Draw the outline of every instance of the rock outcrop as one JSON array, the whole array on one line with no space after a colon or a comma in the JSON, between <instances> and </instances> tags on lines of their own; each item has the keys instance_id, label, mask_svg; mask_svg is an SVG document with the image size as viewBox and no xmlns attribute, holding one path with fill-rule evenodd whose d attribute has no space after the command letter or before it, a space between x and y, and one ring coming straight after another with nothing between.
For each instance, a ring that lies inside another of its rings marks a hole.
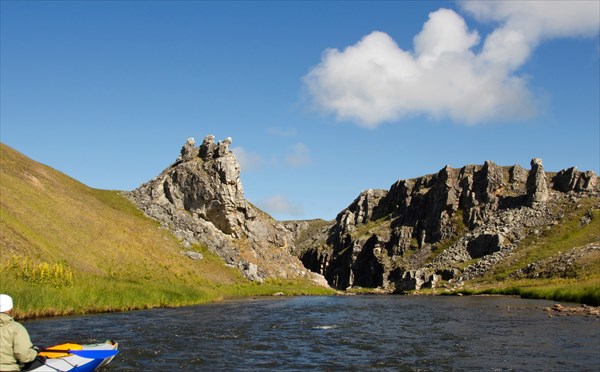
<instances>
[{"instance_id":1,"label":"rock outcrop","mask_svg":"<svg viewBox=\"0 0 600 372\"><path fill-rule=\"evenodd\" d=\"M186 140L176 161L155 178L129 193L128 197L147 215L157 220L181 241L183 254L195 260L203 259L193 248L197 244L204 245L224 259L226 263L239 268L249 279L259 281L269 277L285 278L307 276L319 283L341 289L352 287L376 287L387 292L401 292L423 288L435 288L440 282L457 284L484 275L499 262L509 259L522 240L558 224L569 208L578 208L580 198L600 198L600 184L594 172L580 172L574 167L552 174L545 172L540 159L532 158L530 171L518 165L504 167L487 160L483 165L468 165L456 170L447 165L437 173L409 180L398 180L387 190L365 190L332 221L315 220L278 222L246 201L241 184L239 164L230 150L231 138L215 143L214 136L206 136L198 148L192 138ZM569 275L573 264L599 253L597 244L538 262L512 274L514 278ZM580 219L583 226L590 223L594 215L592 209ZM552 269L559 264L565 269Z\"/></svg>"},{"instance_id":2,"label":"rock outcrop","mask_svg":"<svg viewBox=\"0 0 600 372\"><path fill-rule=\"evenodd\" d=\"M378 287L389 292L400 292L434 286L442 280L456 283L483 275L499 262L508 258L522 239L558 223L564 211L559 206L568 204L570 198L600 196L600 189L594 172L580 172L575 168L564 170L551 177L544 171L541 159L534 158L529 171L519 166L501 167L488 160L481 166L469 165L457 170L447 166L435 174L408 180L399 180L388 190L368 190L360 194L331 224L312 236L312 248L300 237L296 237L296 246L301 247L298 254L307 268L324 275L331 286L341 289L355 286Z\"/></svg>"},{"instance_id":3,"label":"rock outcrop","mask_svg":"<svg viewBox=\"0 0 600 372\"><path fill-rule=\"evenodd\" d=\"M293 235L282 225L252 205L245 199L240 178L240 167L234 155L229 149L231 138L215 143L214 136L206 136L200 147L196 147L193 137L186 141L176 162L164 170L161 174L128 194L129 198L147 215L159 221L163 227L169 229L179 239L186 250L195 244L203 244L220 256L229 264L240 268L246 277L258 281L270 277L288 278L308 275L318 280L318 275L308 272L297 258L290 253L293 249Z\"/></svg>"},{"instance_id":4,"label":"rock outcrop","mask_svg":"<svg viewBox=\"0 0 600 372\"><path fill-rule=\"evenodd\" d=\"M527 196L529 205L532 206L533 204L547 201L549 197L549 193L548 186L545 173L542 164L542 160L538 158L531 159L531 170L527 179Z\"/></svg>"},{"instance_id":5,"label":"rock outcrop","mask_svg":"<svg viewBox=\"0 0 600 372\"><path fill-rule=\"evenodd\" d=\"M576 167L572 167L565 170L559 171L553 179L554 183L554 188L559 191L566 193L571 191L578 192L593 192L598 186L598 179L593 171L582 172L578 171Z\"/></svg>"}]
</instances>

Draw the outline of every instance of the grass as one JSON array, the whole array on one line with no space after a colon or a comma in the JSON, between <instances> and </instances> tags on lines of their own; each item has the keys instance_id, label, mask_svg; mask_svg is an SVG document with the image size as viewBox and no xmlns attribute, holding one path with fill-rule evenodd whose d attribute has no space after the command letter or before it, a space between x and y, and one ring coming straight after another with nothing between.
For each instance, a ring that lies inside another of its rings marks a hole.
<instances>
[{"instance_id":1,"label":"grass","mask_svg":"<svg viewBox=\"0 0 600 372\"><path fill-rule=\"evenodd\" d=\"M314 294L331 293L306 281L296 280L267 281L261 285L250 282L242 276L239 270L225 266L223 260L201 244L184 249L177 240L154 221L146 217L120 191L100 190L90 188L51 168L31 160L5 145L0 143L0 291L13 296L17 318L24 318L188 305L218 300L227 297L282 294ZM184 250L192 250L202 253L203 260L193 260L180 254Z\"/></svg>"},{"instance_id":2,"label":"grass","mask_svg":"<svg viewBox=\"0 0 600 372\"><path fill-rule=\"evenodd\" d=\"M511 280L505 280L510 274L530 263L537 262L581 246L600 241L600 211L595 209L592 213L592 219L590 223L584 226L580 226L581 218L598 204L598 199L579 200L577 205L563 205L566 213L561 224L557 224L537 235L533 234L524 240L515 254L515 259L497 265L494 271L487 276L472 283L470 288L460 291L466 294L496 294L517 295L525 298L544 299L558 301L575 302L595 306L600 306L600 254L594 251L578 260L572 269L568 278L542 278Z\"/></svg>"},{"instance_id":3,"label":"grass","mask_svg":"<svg viewBox=\"0 0 600 372\"><path fill-rule=\"evenodd\" d=\"M566 203L558 207L565 211L561 222L537 234L531 234L521 242L511 259L501 262L487 275L482 278L474 280L463 290L459 291L464 294L494 294L517 295L525 298L544 299L559 301L576 302L600 307L600 254L592 252L576 262L569 274L569 278L534 278L514 280L508 280L510 274L528 265L571 250L576 247L582 247L588 244L600 242L600 212L597 208L599 198L581 199L576 203ZM592 217L591 222L584 226L580 225L581 218L590 211Z\"/></svg>"},{"instance_id":4,"label":"grass","mask_svg":"<svg viewBox=\"0 0 600 372\"><path fill-rule=\"evenodd\" d=\"M580 223L582 217L595 206L597 205L600 200L596 198L582 200L576 205L563 205L566 212L561 223L553 226L549 229L542 231L539 235L531 234L520 243L519 248L515 253L513 259L498 265L491 274L497 282L499 280L504 280L512 273L517 270L526 266L527 264L539 261L580 246L595 242L600 242L600 210L597 209L592 212L592 219L590 223L582 227ZM600 275L597 270L589 273L591 274L596 273Z\"/></svg>"},{"instance_id":5,"label":"grass","mask_svg":"<svg viewBox=\"0 0 600 372\"><path fill-rule=\"evenodd\" d=\"M191 305L233 297L280 295L321 295L334 294L334 290L315 286L306 280L296 279L287 280L271 279L259 284L246 280L237 269L226 267L221 258L201 244L184 250L200 251L204 258L198 261L183 256L181 244L156 222L147 218L118 191L92 189L51 168L30 160L7 146L0 144L0 290L13 296L17 318L23 318L129 310L158 307ZM592 305L600 305L600 256L580 263L573 279L505 281L510 273L530 263L600 239L600 212L596 210L589 225L580 228L579 221L599 200L580 200L578 208L566 204L564 222L537 236L526 239L512 261L498 266L494 274L466 289L464 293L497 293L584 303ZM366 224L352 233L355 238L389 226L389 222L384 218ZM325 226L326 222L317 222L315 229Z\"/></svg>"},{"instance_id":6,"label":"grass","mask_svg":"<svg viewBox=\"0 0 600 372\"><path fill-rule=\"evenodd\" d=\"M256 283L244 280L234 284L218 284L195 286L182 284L174 285L170 282L141 279L121 280L114 280L104 277L85 276L76 279L75 284L69 287L59 287L46 283L33 284L20 278L16 278L3 272L2 293L9 292L15 301L15 317L19 319L92 313L123 311L161 307L173 307L191 305L221 300L225 298L259 296L286 295L329 295L335 293L331 289L315 286L307 280L267 280L263 283Z\"/></svg>"},{"instance_id":7,"label":"grass","mask_svg":"<svg viewBox=\"0 0 600 372\"><path fill-rule=\"evenodd\" d=\"M14 274L15 277L31 284L47 284L55 288L70 287L74 285L74 277L73 272L68 266L63 263L55 263L51 265L47 263L35 263L27 259L20 259L16 256L13 256L12 260L8 261L0 271L3 274L7 275Z\"/></svg>"},{"instance_id":8,"label":"grass","mask_svg":"<svg viewBox=\"0 0 600 372\"><path fill-rule=\"evenodd\" d=\"M556 301L580 303L595 306L600 306L600 282L597 278L585 280L565 279L558 279L539 281L530 280L510 281L493 285L487 285L462 289L452 293L459 293L467 295L488 294L514 295L525 298L538 299L543 299Z\"/></svg>"},{"instance_id":9,"label":"grass","mask_svg":"<svg viewBox=\"0 0 600 372\"><path fill-rule=\"evenodd\" d=\"M335 293L334 289L316 286L306 279L266 279L263 283L249 282L221 287L220 289L225 297L238 297L261 296L283 295L283 296L306 295L330 295Z\"/></svg>"},{"instance_id":10,"label":"grass","mask_svg":"<svg viewBox=\"0 0 600 372\"><path fill-rule=\"evenodd\" d=\"M175 276L158 280L153 277L146 278L138 275L118 278L83 274L74 274L60 264L55 266L44 263L35 264L28 260L18 261L14 259L0 268L0 275L3 279L0 285L0 291L11 295L15 302L15 315L18 319L104 312L124 311L160 307L171 307L198 304L233 297L284 295L326 295L335 293L330 289L316 286L306 279L268 279L262 283L251 282L241 277L237 270L231 269L233 276L240 276L236 280L228 283L212 281L200 276ZM47 269L58 268L56 272Z\"/></svg>"},{"instance_id":11,"label":"grass","mask_svg":"<svg viewBox=\"0 0 600 372\"><path fill-rule=\"evenodd\" d=\"M200 287L184 286L172 287L169 283L146 280L123 280L117 281L102 277L92 277L78 278L77 284L67 288L58 288L54 286L45 284L34 285L10 276L4 276L2 286L7 286L15 302L15 315L18 319L50 316L131 310L167 306L180 306L205 302L217 299L219 295L214 290Z\"/></svg>"}]
</instances>

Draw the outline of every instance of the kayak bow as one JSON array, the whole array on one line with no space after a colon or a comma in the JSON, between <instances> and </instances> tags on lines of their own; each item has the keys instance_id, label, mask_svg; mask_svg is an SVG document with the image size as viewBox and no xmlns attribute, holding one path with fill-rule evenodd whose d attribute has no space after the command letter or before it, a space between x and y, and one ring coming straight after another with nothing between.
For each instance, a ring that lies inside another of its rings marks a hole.
<instances>
[{"instance_id":1,"label":"kayak bow","mask_svg":"<svg viewBox=\"0 0 600 372\"><path fill-rule=\"evenodd\" d=\"M71 343L56 345L40 351L39 355L46 357L45 364L28 370L28 371L43 372L57 371L66 372L74 371L81 372L92 372L105 365L111 362L115 355L119 352L117 343L113 341L107 341L103 343L93 344L71 344Z\"/></svg>"}]
</instances>

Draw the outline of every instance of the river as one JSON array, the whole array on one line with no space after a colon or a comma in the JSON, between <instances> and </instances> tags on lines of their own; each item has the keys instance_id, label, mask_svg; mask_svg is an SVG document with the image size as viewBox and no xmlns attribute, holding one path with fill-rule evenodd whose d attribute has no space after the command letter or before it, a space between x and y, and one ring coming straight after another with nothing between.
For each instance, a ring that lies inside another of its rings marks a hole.
<instances>
[{"instance_id":1,"label":"river","mask_svg":"<svg viewBox=\"0 0 600 372\"><path fill-rule=\"evenodd\" d=\"M466 371L477 370L500 371L600 371L600 321L595 318L580 316L551 316L541 308L552 306L554 302L499 296L436 297L432 296L325 296L321 297L282 297L235 300L189 307L156 309L130 312L33 320L24 322L34 343L44 346L66 342L89 343L111 339L119 341L121 352L104 371L296 371L304 370L327 371Z\"/></svg>"}]
</instances>

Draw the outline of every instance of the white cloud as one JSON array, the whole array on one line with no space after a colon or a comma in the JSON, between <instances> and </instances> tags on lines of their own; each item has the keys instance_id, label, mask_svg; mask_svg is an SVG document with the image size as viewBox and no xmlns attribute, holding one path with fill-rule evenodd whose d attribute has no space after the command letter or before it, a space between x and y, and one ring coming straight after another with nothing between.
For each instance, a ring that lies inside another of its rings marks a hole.
<instances>
[{"instance_id":1,"label":"white cloud","mask_svg":"<svg viewBox=\"0 0 600 372\"><path fill-rule=\"evenodd\" d=\"M528 38L542 39L560 37L595 36L600 26L600 2L592 0L566 0L564 1L460 1L461 7L481 21L490 21L503 22L501 28L511 28L525 31Z\"/></svg>"},{"instance_id":2,"label":"white cloud","mask_svg":"<svg viewBox=\"0 0 600 372\"><path fill-rule=\"evenodd\" d=\"M304 82L316 107L333 114L340 120L351 120L363 126L373 128L385 121L396 120L407 116L424 114L436 118L448 117L457 122L473 124L492 120L526 118L535 113L535 98L529 90L526 78L518 75L515 71L526 62L539 42L547 38L597 35L599 26L598 14L600 1L545 2L541 1L487 1L483 2L467 1L462 3L462 8L479 20L496 22L500 25L485 38L480 52L473 51L480 44L480 35L475 31L470 31L464 19L451 9L440 9L430 14L420 33L414 37L414 52L402 50L387 33L374 31L355 44L343 50L329 49L323 53L321 62L304 77Z\"/></svg>"},{"instance_id":3,"label":"white cloud","mask_svg":"<svg viewBox=\"0 0 600 372\"><path fill-rule=\"evenodd\" d=\"M287 155L285 159L287 164L293 167L300 167L305 166L311 163L311 159L310 152L307 146L302 143L297 143L290 148Z\"/></svg>"},{"instance_id":4,"label":"white cloud","mask_svg":"<svg viewBox=\"0 0 600 372\"><path fill-rule=\"evenodd\" d=\"M262 168L265 162L263 158L258 154L246 151L243 147L235 147L230 150L234 153L237 160L240 165L240 169L247 172L256 171Z\"/></svg>"},{"instance_id":5,"label":"white cloud","mask_svg":"<svg viewBox=\"0 0 600 372\"><path fill-rule=\"evenodd\" d=\"M304 213L303 208L299 205L293 204L282 195L276 195L257 203L259 207L265 211L270 214L283 214L292 216L301 217Z\"/></svg>"},{"instance_id":6,"label":"white cloud","mask_svg":"<svg viewBox=\"0 0 600 372\"><path fill-rule=\"evenodd\" d=\"M414 44L415 54L419 56L419 60L427 66L434 63L445 53L450 53L461 54L468 53L470 49L479 42L479 36L477 32L469 32L468 28L464 20L457 14L453 11L448 9L441 9L430 14L429 19L424 25L422 30L414 39Z\"/></svg>"},{"instance_id":7,"label":"white cloud","mask_svg":"<svg viewBox=\"0 0 600 372\"><path fill-rule=\"evenodd\" d=\"M486 39L481 57L492 63L504 63L513 68L517 68L526 61L540 41L553 38L591 36L598 34L600 26L600 2L596 1L570 1L464 1L460 3L461 7L480 21L487 21L500 22L500 26L491 33Z\"/></svg>"}]
</instances>

